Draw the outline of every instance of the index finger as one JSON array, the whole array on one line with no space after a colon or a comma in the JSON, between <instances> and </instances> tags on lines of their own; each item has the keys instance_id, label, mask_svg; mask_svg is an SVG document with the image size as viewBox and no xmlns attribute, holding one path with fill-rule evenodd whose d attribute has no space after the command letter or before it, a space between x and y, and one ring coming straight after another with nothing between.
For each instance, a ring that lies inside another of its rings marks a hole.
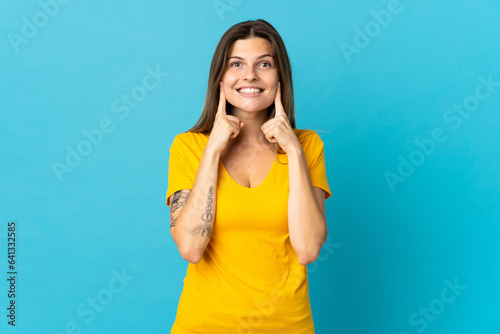
<instances>
[{"instance_id":1,"label":"index finger","mask_svg":"<svg viewBox=\"0 0 500 334\"><path fill-rule=\"evenodd\" d=\"M281 100L281 85L279 81L278 80L277 93L276 91L275 102L275 117L279 115L283 115L286 116L286 114L283 108L283 106Z\"/></svg>"},{"instance_id":2,"label":"index finger","mask_svg":"<svg viewBox=\"0 0 500 334\"><path fill-rule=\"evenodd\" d=\"M219 86L220 90L219 104L218 107L217 114L221 114L226 115L226 102L225 95L223 89L223 85L221 81Z\"/></svg>"}]
</instances>

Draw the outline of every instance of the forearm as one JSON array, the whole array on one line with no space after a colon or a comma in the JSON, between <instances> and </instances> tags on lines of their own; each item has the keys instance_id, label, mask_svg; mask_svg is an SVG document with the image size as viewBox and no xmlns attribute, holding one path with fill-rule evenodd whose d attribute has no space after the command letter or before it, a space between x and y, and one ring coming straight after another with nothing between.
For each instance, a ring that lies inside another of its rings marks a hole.
<instances>
[{"instance_id":1,"label":"forearm","mask_svg":"<svg viewBox=\"0 0 500 334\"><path fill-rule=\"evenodd\" d=\"M300 144L297 148L287 151L289 170L289 187L288 210L288 221L290 241L302 265L313 262L318 258L321 248L326 240L327 232L326 220L316 200L312 187L305 155Z\"/></svg>"},{"instance_id":2,"label":"forearm","mask_svg":"<svg viewBox=\"0 0 500 334\"><path fill-rule=\"evenodd\" d=\"M217 179L220 154L211 151L207 147L203 152L192 189L188 198L182 210L176 220L173 234L173 238L177 246L182 257L188 261L194 263L199 262L209 241L213 227L215 217L216 205Z\"/></svg>"}]
</instances>

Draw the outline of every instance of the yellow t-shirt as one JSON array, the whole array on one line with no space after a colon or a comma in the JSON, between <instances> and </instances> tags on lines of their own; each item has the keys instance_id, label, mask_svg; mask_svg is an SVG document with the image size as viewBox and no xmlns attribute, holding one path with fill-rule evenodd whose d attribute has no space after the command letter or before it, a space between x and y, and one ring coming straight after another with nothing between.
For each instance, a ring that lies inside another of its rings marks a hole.
<instances>
[{"instance_id":1,"label":"yellow t-shirt","mask_svg":"<svg viewBox=\"0 0 500 334\"><path fill-rule=\"evenodd\" d=\"M217 204L211 237L200 262L195 264L189 262L174 324L171 330L171 334L204 334L269 333L310 334L315 333L309 297L307 267L300 264L290 242L287 217L289 181L288 165L279 163L275 160L269 173L263 182L256 187L248 188L237 183L228 173L222 163L219 162L216 198ZM181 189L192 189L201 157L208 140L208 135L188 132L176 135L170 149L167 201L169 206L169 196ZM311 130L294 130L303 147L313 187L318 187L326 191L326 199L331 196L326 176L323 143L317 133ZM279 162L288 163L287 154L278 154Z\"/></svg>"}]
</instances>

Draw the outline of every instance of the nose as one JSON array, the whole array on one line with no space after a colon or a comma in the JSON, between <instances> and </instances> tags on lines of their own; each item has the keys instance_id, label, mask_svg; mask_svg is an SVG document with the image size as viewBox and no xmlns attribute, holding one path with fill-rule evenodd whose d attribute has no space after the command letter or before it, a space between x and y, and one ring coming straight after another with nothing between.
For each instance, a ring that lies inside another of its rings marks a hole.
<instances>
[{"instance_id":1,"label":"nose","mask_svg":"<svg viewBox=\"0 0 500 334\"><path fill-rule=\"evenodd\" d=\"M256 69L252 66L248 66L246 71L244 74L244 79L248 81L251 81L258 80L258 76L256 72Z\"/></svg>"}]
</instances>

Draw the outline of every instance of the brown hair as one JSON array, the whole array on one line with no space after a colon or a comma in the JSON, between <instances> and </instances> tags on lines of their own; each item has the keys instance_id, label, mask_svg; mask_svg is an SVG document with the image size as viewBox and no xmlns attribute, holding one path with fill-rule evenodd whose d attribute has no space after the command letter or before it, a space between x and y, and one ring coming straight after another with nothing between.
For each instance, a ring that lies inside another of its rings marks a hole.
<instances>
[{"instance_id":1,"label":"brown hair","mask_svg":"<svg viewBox=\"0 0 500 334\"><path fill-rule=\"evenodd\" d=\"M191 129L185 132L193 132L210 134L214 123L219 103L220 89L220 83L226 70L231 48L237 40L255 37L263 38L269 41L272 47L272 55L277 68L278 78L281 84L281 100L289 121L292 128L296 129L294 109L294 105L292 75L291 67L286 48L280 35L272 25L265 20L259 19L257 20L251 20L239 23L233 26L224 33L215 50L210 68L205 102L202 113L198 121ZM275 113L274 102L267 110L268 119L274 118ZM284 155L282 150L278 151L278 143L273 143L274 151ZM226 108L229 112L230 108Z\"/></svg>"}]
</instances>

